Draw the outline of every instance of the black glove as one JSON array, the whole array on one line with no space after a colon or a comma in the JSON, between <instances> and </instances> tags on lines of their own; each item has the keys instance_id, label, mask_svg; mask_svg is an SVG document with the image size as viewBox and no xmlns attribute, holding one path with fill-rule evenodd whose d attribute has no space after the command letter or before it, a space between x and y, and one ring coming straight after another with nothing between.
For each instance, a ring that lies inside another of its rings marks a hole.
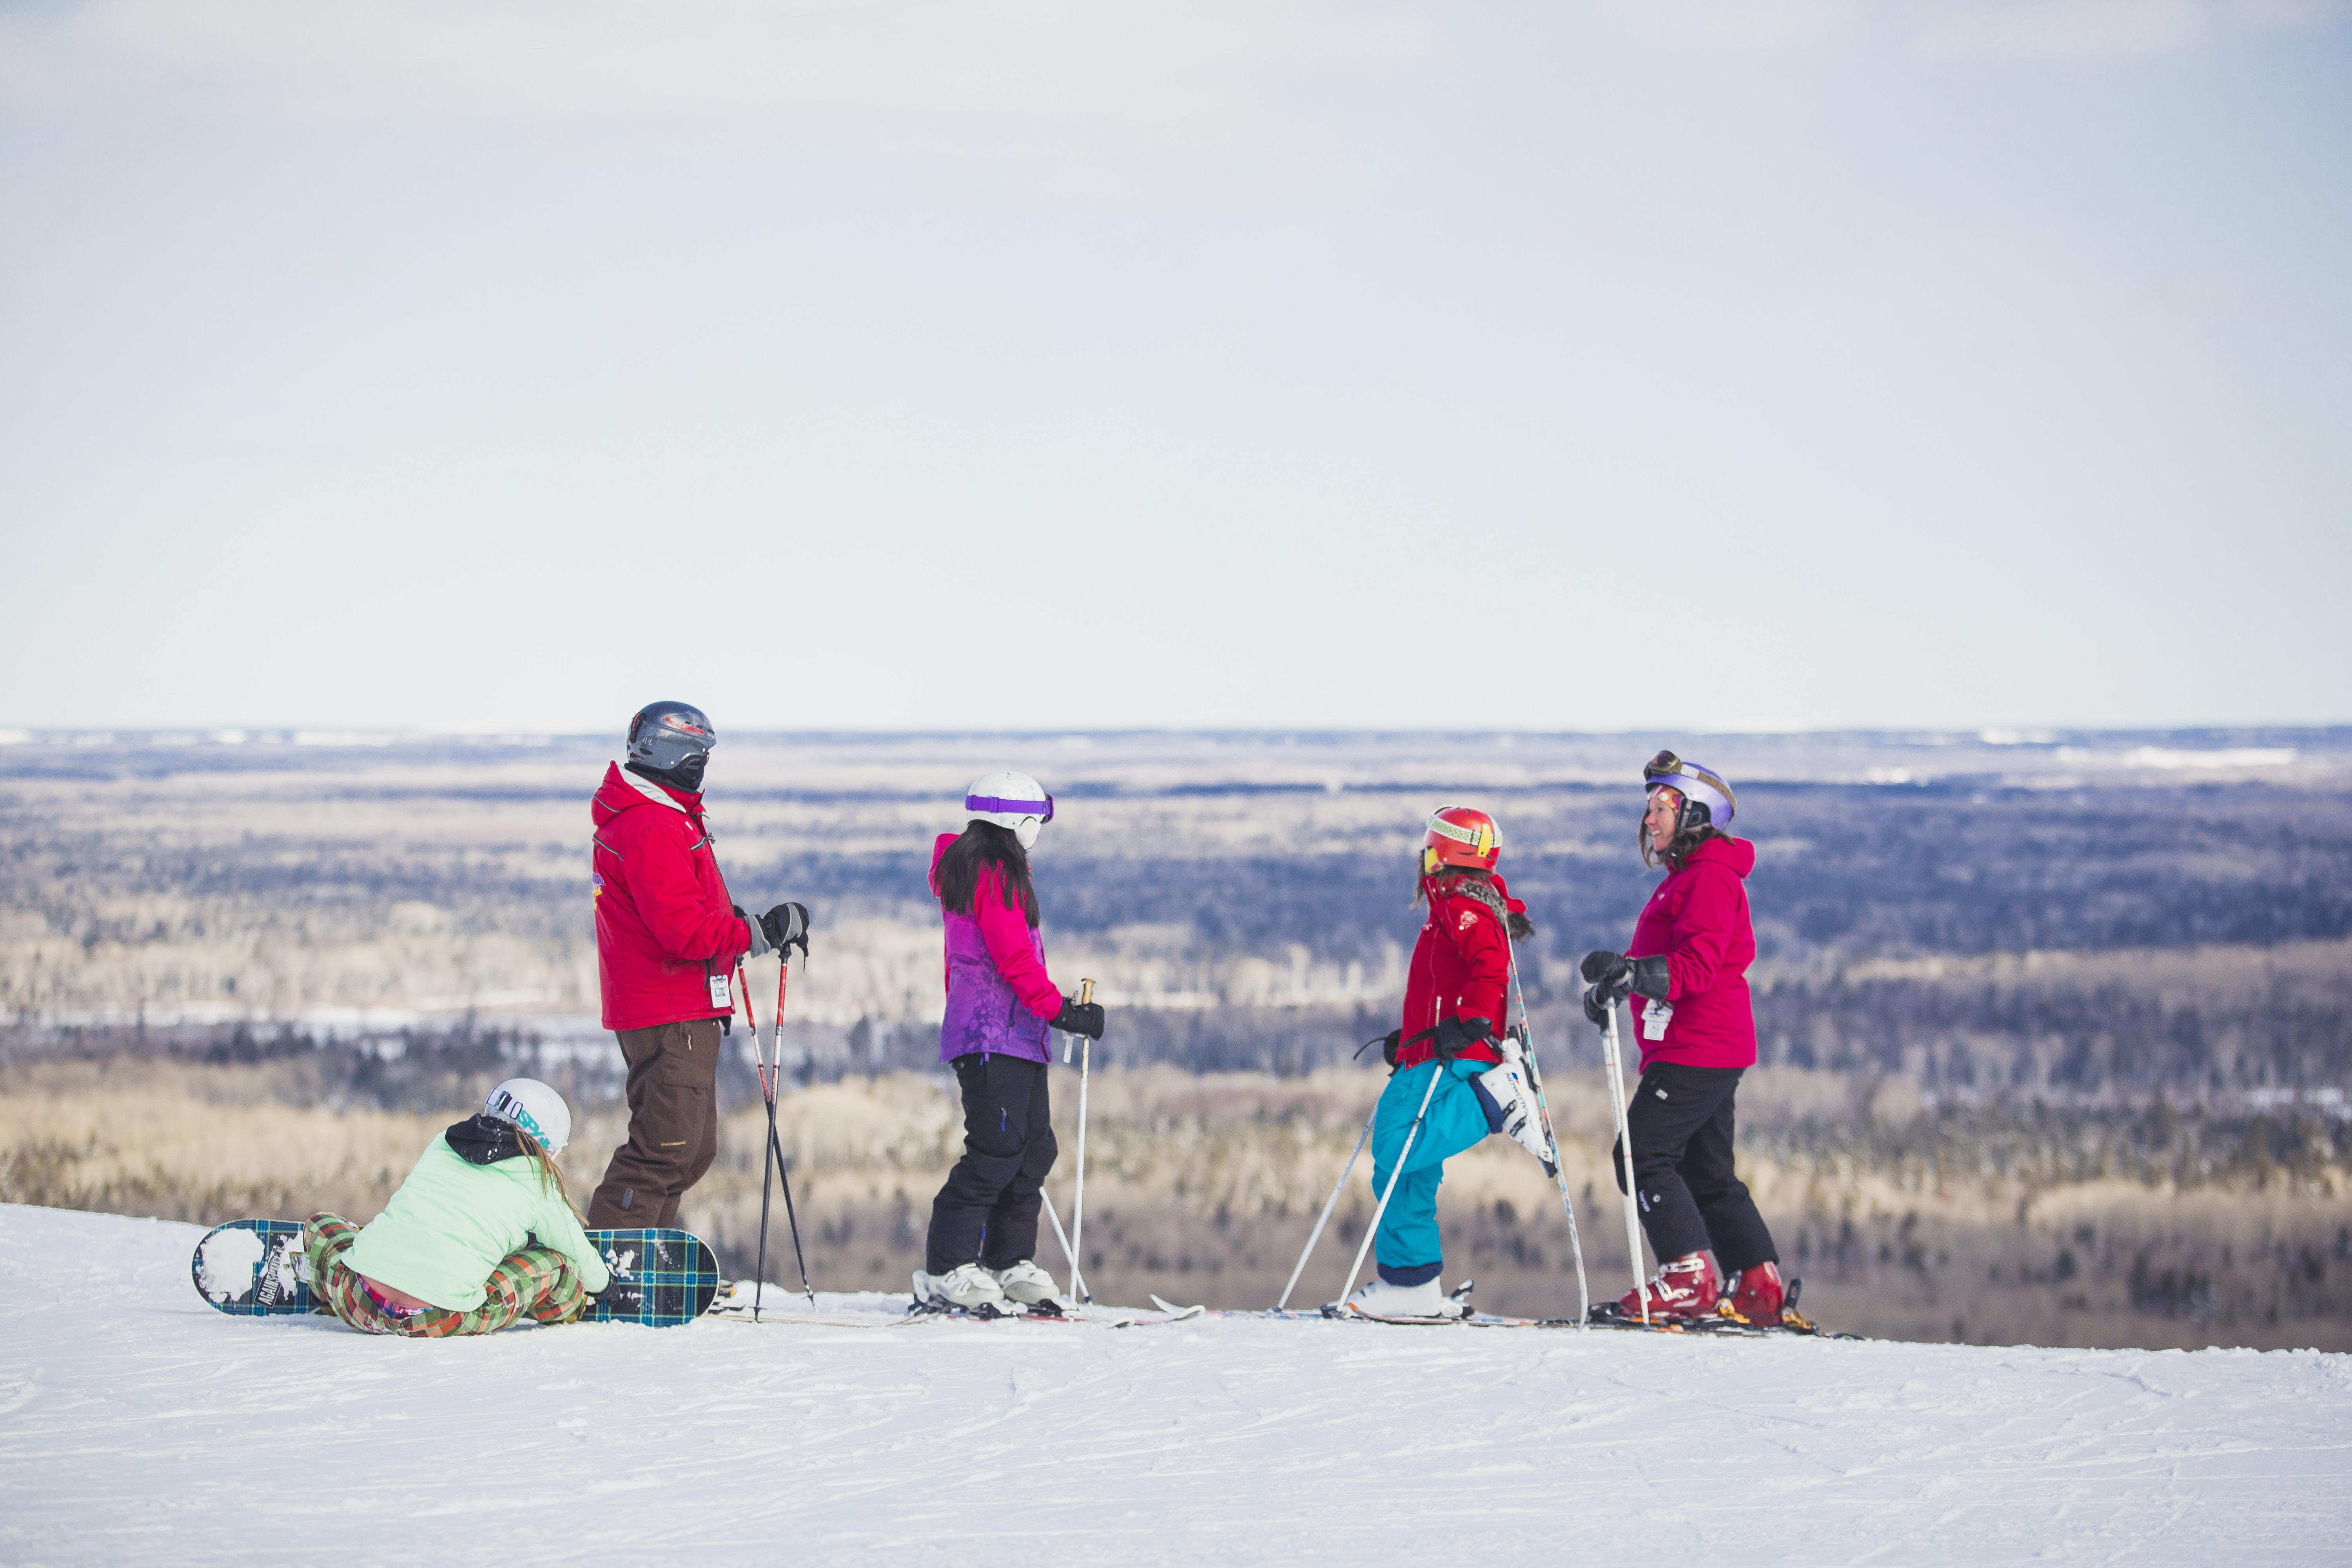
<instances>
[{"instance_id":1,"label":"black glove","mask_svg":"<svg viewBox=\"0 0 2352 1568\"><path fill-rule=\"evenodd\" d=\"M737 918L743 920L749 931L750 942L748 950L742 956L748 959L761 956L772 950L773 944L762 931L761 922L751 920L740 906L730 906Z\"/></svg>"},{"instance_id":2,"label":"black glove","mask_svg":"<svg viewBox=\"0 0 2352 1568\"><path fill-rule=\"evenodd\" d=\"M1080 1003L1066 996L1060 1011L1052 1021L1051 1027L1066 1032L1083 1035L1091 1039L1099 1040L1103 1036L1106 1019L1103 1005L1096 1003Z\"/></svg>"},{"instance_id":3,"label":"black glove","mask_svg":"<svg viewBox=\"0 0 2352 1568\"><path fill-rule=\"evenodd\" d=\"M1491 1022L1484 1017L1450 1017L1440 1022L1432 1033L1432 1048L1441 1061L1450 1062L1460 1057L1468 1047L1481 1043L1487 1039L1491 1032Z\"/></svg>"},{"instance_id":4,"label":"black glove","mask_svg":"<svg viewBox=\"0 0 2352 1568\"><path fill-rule=\"evenodd\" d=\"M1631 961L1630 989L1632 993L1655 1001L1665 1001L1670 988L1669 959L1661 953Z\"/></svg>"},{"instance_id":5,"label":"black glove","mask_svg":"<svg viewBox=\"0 0 2352 1568\"><path fill-rule=\"evenodd\" d=\"M1605 996L1601 986L1594 984L1583 993L1583 1009L1587 1017L1596 1027L1605 1031L1609 1026L1612 1005Z\"/></svg>"},{"instance_id":6,"label":"black glove","mask_svg":"<svg viewBox=\"0 0 2352 1568\"><path fill-rule=\"evenodd\" d=\"M1384 1060L1391 1069L1396 1068L1403 1034L1401 1028L1391 1031L1381 1040Z\"/></svg>"},{"instance_id":7,"label":"black glove","mask_svg":"<svg viewBox=\"0 0 2352 1568\"><path fill-rule=\"evenodd\" d=\"M805 905L795 901L777 903L761 916L758 923L769 946L782 953L797 944L804 959L808 955L809 912Z\"/></svg>"},{"instance_id":8,"label":"black glove","mask_svg":"<svg viewBox=\"0 0 2352 1568\"><path fill-rule=\"evenodd\" d=\"M1599 986L1614 1001L1622 998L1627 993L1632 964L1622 954L1603 950L1596 950L1586 954L1580 966L1582 977L1590 984Z\"/></svg>"}]
</instances>

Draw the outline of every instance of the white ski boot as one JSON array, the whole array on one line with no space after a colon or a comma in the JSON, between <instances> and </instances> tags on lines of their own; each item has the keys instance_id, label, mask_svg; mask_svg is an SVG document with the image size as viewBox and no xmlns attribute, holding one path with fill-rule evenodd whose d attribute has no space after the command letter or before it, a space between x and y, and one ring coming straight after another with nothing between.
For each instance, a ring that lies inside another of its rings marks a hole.
<instances>
[{"instance_id":1,"label":"white ski boot","mask_svg":"<svg viewBox=\"0 0 2352 1568\"><path fill-rule=\"evenodd\" d=\"M1435 1277L1414 1286L1398 1286L1376 1278L1349 1295L1344 1305L1347 1309L1377 1318L1413 1318L1435 1320L1462 1316L1462 1305L1446 1296Z\"/></svg>"},{"instance_id":2,"label":"white ski boot","mask_svg":"<svg viewBox=\"0 0 2352 1568\"><path fill-rule=\"evenodd\" d=\"M1003 1297L1024 1307L1053 1300L1057 1294L1053 1278L1034 1261L1025 1259L992 1273Z\"/></svg>"},{"instance_id":3,"label":"white ski boot","mask_svg":"<svg viewBox=\"0 0 2352 1568\"><path fill-rule=\"evenodd\" d=\"M1545 1132L1544 1122L1528 1080L1520 1041L1507 1037L1499 1043L1503 1061L1477 1079L1504 1112L1501 1131L1517 1142L1538 1160L1549 1177L1558 1173Z\"/></svg>"},{"instance_id":4,"label":"white ski boot","mask_svg":"<svg viewBox=\"0 0 2352 1568\"><path fill-rule=\"evenodd\" d=\"M943 1275L923 1276L925 1292L929 1300L970 1311L1004 1310L1005 1294L993 1275L976 1262L961 1265Z\"/></svg>"}]
</instances>

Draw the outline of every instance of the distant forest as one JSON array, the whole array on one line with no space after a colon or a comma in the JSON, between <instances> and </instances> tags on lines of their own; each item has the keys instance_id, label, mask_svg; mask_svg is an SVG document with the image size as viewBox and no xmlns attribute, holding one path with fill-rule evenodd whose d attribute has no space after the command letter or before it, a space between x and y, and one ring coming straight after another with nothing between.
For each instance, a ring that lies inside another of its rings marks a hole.
<instances>
[{"instance_id":1,"label":"distant forest","mask_svg":"<svg viewBox=\"0 0 2352 1568\"><path fill-rule=\"evenodd\" d=\"M2004 789L1965 783L1916 785L1755 784L1743 790L1735 830L1759 845L1750 890L1759 944L1758 1014L1767 1063L1913 1074L1929 1088L1969 1095L2015 1089L2069 1095L2343 1085L2352 1079L2352 979L2342 963L2221 986L2077 976L2025 984L1871 976L1861 965L1924 958L2231 946L2256 952L2352 937L2352 795L2262 784ZM154 892L268 905L311 930L367 918L399 900L426 900L451 910L462 930L578 940L584 909L584 861L532 868L422 843L394 854L257 832L230 846L145 838L128 855L125 832L20 820L0 852L0 908L33 911L85 943L145 938L121 896ZM1048 933L1060 939L1140 923L1184 931L1196 955L1275 954L1296 943L1320 960L1371 960L1413 936L1411 859L1391 850L1248 855L1191 836L1088 856L1062 841L1038 865ZM1468 792L1505 824L1504 871L1538 921L1529 988L1549 1049L1582 1051L1570 967L1587 948L1620 946L1658 872L1643 868L1633 840L1639 795L1627 787L1559 786ZM1232 1008L1131 1016L1121 1023L1123 1059L1301 1071L1339 1058L1388 1023L1375 1016ZM874 914L926 921L924 848L834 852L803 836L763 838L783 858L760 879L811 901L824 922ZM916 1065L930 1058L931 1030L876 1019L846 1030L810 1027L805 1071L814 1074ZM1349 791L1392 797L1406 826L1433 793L1422 787ZM1228 795L1317 795L1311 787L1235 785ZM824 804L855 812L861 797L835 793Z\"/></svg>"}]
</instances>

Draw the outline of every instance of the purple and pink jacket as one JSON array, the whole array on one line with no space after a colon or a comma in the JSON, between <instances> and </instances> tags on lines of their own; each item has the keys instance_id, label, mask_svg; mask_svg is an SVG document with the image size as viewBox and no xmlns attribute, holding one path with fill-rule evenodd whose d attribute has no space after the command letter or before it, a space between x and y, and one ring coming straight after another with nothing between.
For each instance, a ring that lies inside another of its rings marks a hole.
<instances>
[{"instance_id":1,"label":"purple and pink jacket","mask_svg":"<svg viewBox=\"0 0 2352 1568\"><path fill-rule=\"evenodd\" d=\"M982 870L970 914L958 914L944 908L946 1007L941 1029L940 1059L945 1063L972 1053L1003 1054L1044 1063L1052 1059L1046 1043L1049 1022L1060 1012L1063 997L1047 973L1040 934L1009 897L1000 870L992 866ZM938 865L958 834L940 835L931 860L930 885L936 898Z\"/></svg>"},{"instance_id":2,"label":"purple and pink jacket","mask_svg":"<svg viewBox=\"0 0 2352 1568\"><path fill-rule=\"evenodd\" d=\"M1747 972L1756 954L1745 880L1756 862L1755 846L1747 840L1715 837L1695 847L1680 871L1671 873L1658 885L1638 920L1627 957L1668 955L1670 984L1666 1000L1673 1009L1662 1040L1650 1041L1645 1026L1650 1000L1634 997L1635 1037L1640 1041L1642 1068L1658 1061L1709 1068L1745 1068L1757 1060L1756 1037Z\"/></svg>"}]
</instances>

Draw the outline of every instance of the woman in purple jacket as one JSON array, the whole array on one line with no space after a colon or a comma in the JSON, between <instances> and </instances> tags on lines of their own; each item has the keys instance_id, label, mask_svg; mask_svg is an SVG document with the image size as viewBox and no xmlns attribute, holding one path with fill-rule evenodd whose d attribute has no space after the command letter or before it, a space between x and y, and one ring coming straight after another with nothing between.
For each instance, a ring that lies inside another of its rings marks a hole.
<instances>
[{"instance_id":1,"label":"woman in purple jacket","mask_svg":"<svg viewBox=\"0 0 2352 1568\"><path fill-rule=\"evenodd\" d=\"M1756 1037L1746 973L1756 953L1745 880L1755 862L1754 847L1725 832L1737 804L1731 787L1717 773L1663 751L1643 768L1648 803L1638 838L1645 865L1663 860L1669 871L1645 904L1625 954L1596 951L1584 960L1587 1016L1604 1029L1613 1005L1632 995L1642 1075L1627 1113L1643 1229L1661 1267L1655 1279L1623 1297L1621 1311L1639 1316L1644 1289L1650 1318L1716 1315L1721 1290L1708 1251L1729 1281L1732 1310L1752 1321L1780 1324L1783 1295L1773 1240L1747 1188L1734 1174L1734 1098L1740 1077L1756 1060ZM1627 1181L1622 1146L1614 1154L1621 1191Z\"/></svg>"},{"instance_id":2,"label":"woman in purple jacket","mask_svg":"<svg viewBox=\"0 0 2352 1568\"><path fill-rule=\"evenodd\" d=\"M1064 998L1046 971L1027 852L1054 810L1052 797L1029 775L1005 771L984 774L971 784L963 805L969 822L961 835L943 834L936 841L929 880L945 924L945 1005L940 1058L957 1071L968 1147L934 1201L921 1289L939 1301L963 1309L999 1309L1007 1300L1028 1306L1054 1295L1054 1280L1034 1262L1042 1185L1057 1155L1047 1092L1048 1030L1056 1029L1102 1037L1104 1008Z\"/></svg>"}]
</instances>

